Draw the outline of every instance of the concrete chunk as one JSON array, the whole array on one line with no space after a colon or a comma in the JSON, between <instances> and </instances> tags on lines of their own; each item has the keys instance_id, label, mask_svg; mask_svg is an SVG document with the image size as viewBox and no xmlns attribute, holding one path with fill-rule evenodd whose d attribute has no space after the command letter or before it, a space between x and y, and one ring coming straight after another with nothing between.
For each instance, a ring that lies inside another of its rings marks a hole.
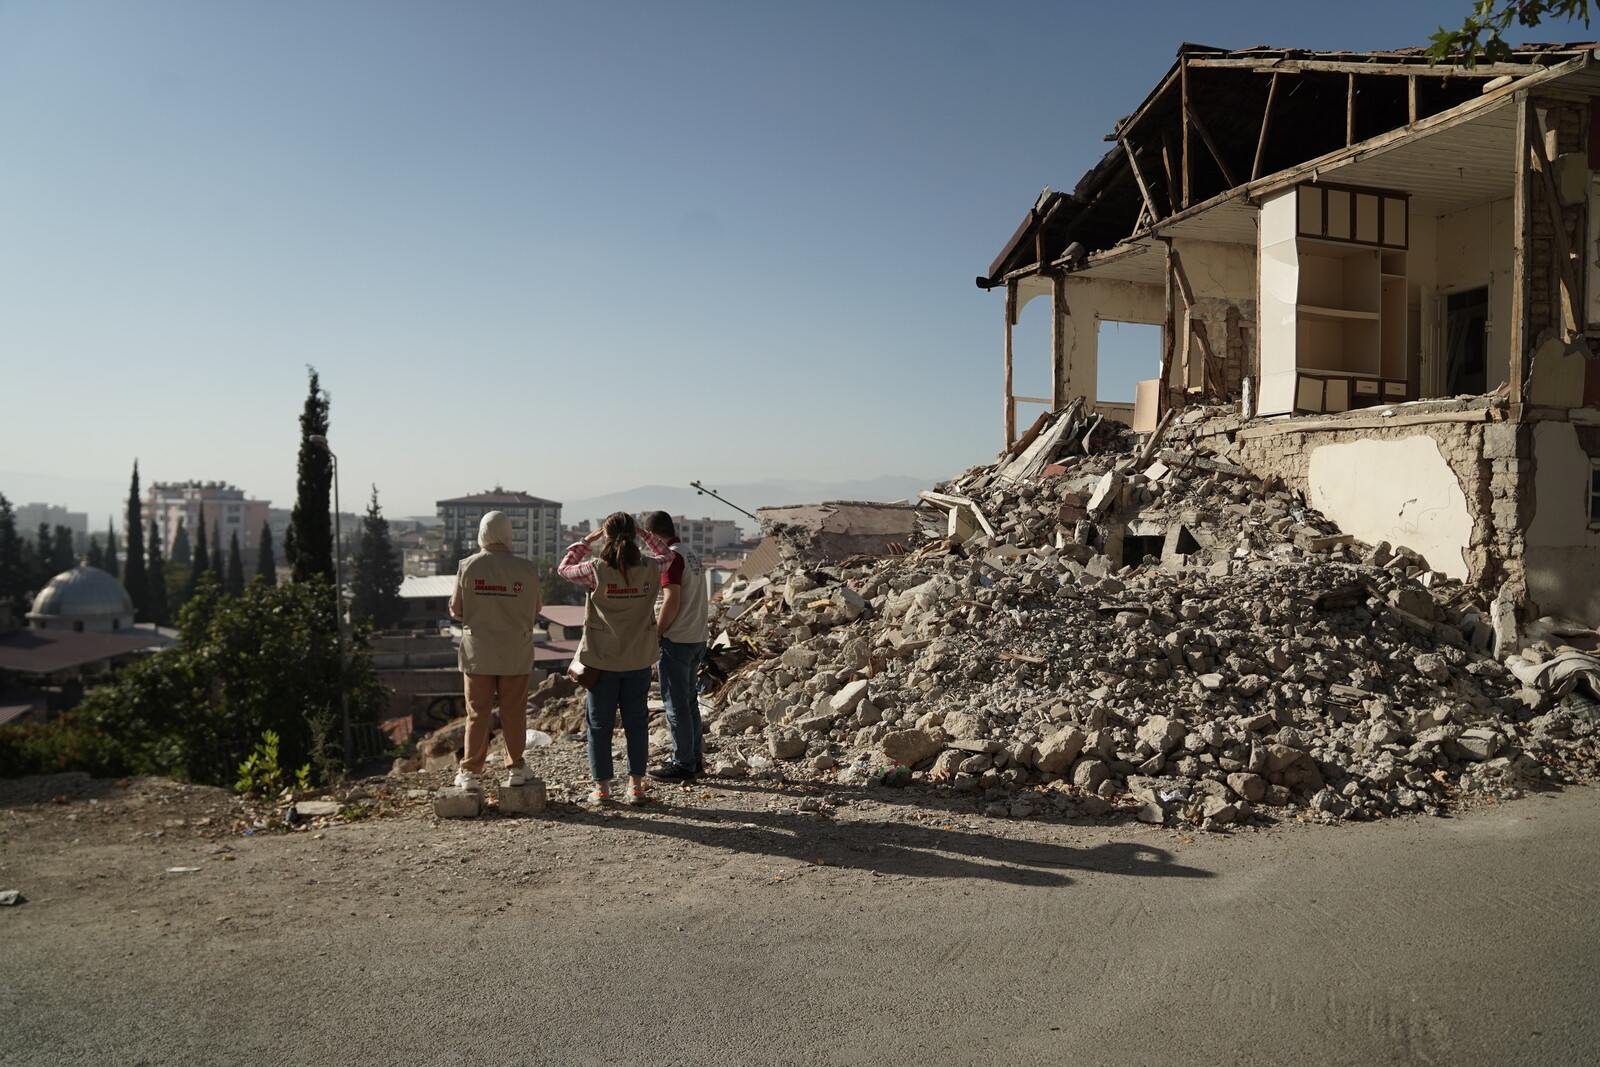
<instances>
[{"instance_id":1,"label":"concrete chunk","mask_svg":"<svg viewBox=\"0 0 1600 1067\"><path fill-rule=\"evenodd\" d=\"M520 786L503 786L499 794L499 807L503 814L538 814L545 810L547 801L546 788L544 781L534 779Z\"/></svg>"},{"instance_id":2,"label":"concrete chunk","mask_svg":"<svg viewBox=\"0 0 1600 1067\"><path fill-rule=\"evenodd\" d=\"M452 788L440 790L435 796L434 805L435 814L441 818L476 818L481 812L482 796L481 792Z\"/></svg>"}]
</instances>

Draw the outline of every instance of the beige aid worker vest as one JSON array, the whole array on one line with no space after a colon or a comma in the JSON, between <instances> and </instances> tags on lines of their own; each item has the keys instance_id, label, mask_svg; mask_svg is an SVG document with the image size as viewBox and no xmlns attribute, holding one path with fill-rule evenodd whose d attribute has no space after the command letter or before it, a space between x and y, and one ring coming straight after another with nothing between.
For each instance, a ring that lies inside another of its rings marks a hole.
<instances>
[{"instance_id":1,"label":"beige aid worker vest","mask_svg":"<svg viewBox=\"0 0 1600 1067\"><path fill-rule=\"evenodd\" d=\"M539 569L536 564L508 552L495 552L484 550L462 561L457 575L462 597L463 634L459 654L460 670L470 674L515 675L531 673L534 655L534 631L541 606Z\"/></svg>"},{"instance_id":2,"label":"beige aid worker vest","mask_svg":"<svg viewBox=\"0 0 1600 1067\"><path fill-rule=\"evenodd\" d=\"M674 642L689 644L702 643L707 640L707 623L709 611L709 594L702 559L679 541L668 547L684 559L684 564L677 616L660 637Z\"/></svg>"},{"instance_id":3,"label":"beige aid worker vest","mask_svg":"<svg viewBox=\"0 0 1600 1067\"><path fill-rule=\"evenodd\" d=\"M586 602L583 632L577 656L585 666L609 671L631 671L651 667L658 657L659 646L654 621L654 607L661 572L655 564L644 562L626 572L613 568L597 555L592 555L597 588L589 593Z\"/></svg>"}]
</instances>

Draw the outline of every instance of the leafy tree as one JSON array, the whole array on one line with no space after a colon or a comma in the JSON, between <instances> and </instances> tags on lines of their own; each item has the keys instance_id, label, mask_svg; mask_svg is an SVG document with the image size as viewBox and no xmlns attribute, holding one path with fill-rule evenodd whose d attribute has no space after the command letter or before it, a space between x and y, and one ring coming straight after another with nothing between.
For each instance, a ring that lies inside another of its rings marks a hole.
<instances>
[{"instance_id":1,"label":"leafy tree","mask_svg":"<svg viewBox=\"0 0 1600 1067\"><path fill-rule=\"evenodd\" d=\"M170 624L161 532L156 517L150 519L146 574L148 589L148 608L151 622L162 626Z\"/></svg>"},{"instance_id":2,"label":"leafy tree","mask_svg":"<svg viewBox=\"0 0 1600 1067\"><path fill-rule=\"evenodd\" d=\"M202 503L199 507L199 519L197 525L196 544L192 554L189 575L189 580L185 600L194 596L205 573L211 570L209 549L207 545L206 530L204 519L204 507Z\"/></svg>"},{"instance_id":3,"label":"leafy tree","mask_svg":"<svg viewBox=\"0 0 1600 1067\"><path fill-rule=\"evenodd\" d=\"M237 596L243 593L245 585L242 560L237 532L230 533L230 544L224 588L227 594L231 596Z\"/></svg>"},{"instance_id":4,"label":"leafy tree","mask_svg":"<svg viewBox=\"0 0 1600 1067\"><path fill-rule=\"evenodd\" d=\"M113 577L119 577L119 565L117 553L117 544L115 535L114 524L108 522L107 540L103 556L104 569Z\"/></svg>"},{"instance_id":5,"label":"leafy tree","mask_svg":"<svg viewBox=\"0 0 1600 1067\"><path fill-rule=\"evenodd\" d=\"M148 601L149 597L145 565L145 549L143 541L143 526L138 467L137 459L134 464L127 508L127 541L123 582L134 608L137 621L149 621Z\"/></svg>"},{"instance_id":6,"label":"leafy tree","mask_svg":"<svg viewBox=\"0 0 1600 1067\"><path fill-rule=\"evenodd\" d=\"M584 601L584 593L580 587L556 574L554 561L542 560L537 561L541 574L541 600L544 605L581 605Z\"/></svg>"},{"instance_id":7,"label":"leafy tree","mask_svg":"<svg viewBox=\"0 0 1600 1067\"><path fill-rule=\"evenodd\" d=\"M170 562L187 567L192 563L192 550L185 522L181 515L178 522L170 552Z\"/></svg>"},{"instance_id":8,"label":"leafy tree","mask_svg":"<svg viewBox=\"0 0 1600 1067\"><path fill-rule=\"evenodd\" d=\"M1470 67L1481 57L1490 63L1509 58L1514 50L1500 36L1515 23L1528 28L1537 27L1545 18L1579 20L1587 29L1590 21L1590 0L1476 0L1462 27L1453 31L1442 27L1429 37L1432 42L1426 53L1434 63L1460 55Z\"/></svg>"},{"instance_id":9,"label":"leafy tree","mask_svg":"<svg viewBox=\"0 0 1600 1067\"><path fill-rule=\"evenodd\" d=\"M19 615L27 591L28 577L24 566L22 541L17 532L14 508L4 495L0 493L0 602L9 603Z\"/></svg>"},{"instance_id":10,"label":"leafy tree","mask_svg":"<svg viewBox=\"0 0 1600 1067\"><path fill-rule=\"evenodd\" d=\"M257 556L256 577L263 580L270 586L277 586L277 567L270 524L265 520L263 523Z\"/></svg>"},{"instance_id":11,"label":"leafy tree","mask_svg":"<svg viewBox=\"0 0 1600 1067\"><path fill-rule=\"evenodd\" d=\"M329 426L329 396L321 389L316 369L309 368L309 391L300 419L301 441L298 459L297 495L284 543L285 555L292 569L293 581L303 581L319 575L330 583L335 580L332 527L329 506L332 482L332 455L326 447L311 440L314 435L326 438Z\"/></svg>"},{"instance_id":12,"label":"leafy tree","mask_svg":"<svg viewBox=\"0 0 1600 1067\"><path fill-rule=\"evenodd\" d=\"M87 564L92 567L104 570L104 559L97 535L91 535L87 551Z\"/></svg>"},{"instance_id":13,"label":"leafy tree","mask_svg":"<svg viewBox=\"0 0 1600 1067\"><path fill-rule=\"evenodd\" d=\"M53 544L54 574L74 568L78 563L74 532L68 525L55 525Z\"/></svg>"},{"instance_id":14,"label":"leafy tree","mask_svg":"<svg viewBox=\"0 0 1600 1067\"><path fill-rule=\"evenodd\" d=\"M350 608L352 620L369 622L375 629L382 630L394 627L404 615L405 607L398 594L403 578L401 561L390 538L389 525L381 513L376 486L374 484L368 508L362 523L362 532L352 574Z\"/></svg>"},{"instance_id":15,"label":"leafy tree","mask_svg":"<svg viewBox=\"0 0 1600 1067\"><path fill-rule=\"evenodd\" d=\"M353 720L372 721L381 705L381 693L364 647L356 646L342 667L332 608L332 586L317 579L275 587L253 582L237 597L225 596L216 581L207 578L179 617L180 642L124 669L113 683L91 690L71 721L77 729L90 729L119 740L128 773L161 774L218 785L234 785L241 765L272 730L279 736L282 765L296 768L309 761L328 778L328 763L317 756L336 744L341 680L346 687Z\"/></svg>"}]
</instances>

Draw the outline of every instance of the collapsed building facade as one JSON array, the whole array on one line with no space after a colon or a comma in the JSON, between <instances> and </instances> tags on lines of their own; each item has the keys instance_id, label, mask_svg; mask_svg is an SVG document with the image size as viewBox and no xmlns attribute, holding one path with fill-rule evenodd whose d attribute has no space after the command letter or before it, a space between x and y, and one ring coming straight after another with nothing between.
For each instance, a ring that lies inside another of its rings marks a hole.
<instances>
[{"instance_id":1,"label":"collapsed building facade","mask_svg":"<svg viewBox=\"0 0 1600 1067\"><path fill-rule=\"evenodd\" d=\"M1106 139L1115 145L1070 194L1045 190L978 285L1005 293L1005 437L1010 448L1023 436L1018 417L1032 403L1056 412L1081 395L1094 410L1101 322L1159 325L1162 339L1158 378L1138 384L1133 428L1152 432L1185 407L1222 405L1232 417L1206 420L1210 448L1262 478L1276 477L1349 535L1414 549L1435 569L1495 594L1526 623L1541 616L1600 620L1600 209L1600 53L1589 46L1526 46L1501 63L1431 65L1420 50L1359 54L1257 48L1230 51L1185 44L1163 80ZM1051 327L1048 353L1016 351L1020 309L1037 297L1047 301ZM1048 357L1050 396L1022 398L1012 389L1015 368Z\"/></svg>"}]
</instances>

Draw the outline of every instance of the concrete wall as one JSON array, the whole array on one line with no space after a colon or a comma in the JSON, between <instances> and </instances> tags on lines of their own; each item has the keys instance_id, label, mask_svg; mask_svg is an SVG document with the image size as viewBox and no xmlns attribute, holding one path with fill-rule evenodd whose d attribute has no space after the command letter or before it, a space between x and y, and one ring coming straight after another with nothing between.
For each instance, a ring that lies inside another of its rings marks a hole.
<instances>
[{"instance_id":1,"label":"concrete wall","mask_svg":"<svg viewBox=\"0 0 1600 1067\"><path fill-rule=\"evenodd\" d=\"M1539 614L1569 617L1593 625L1600 621L1600 532L1589 525L1588 503L1593 465L1592 452L1600 452L1600 429L1575 426L1572 422L1544 421L1532 426L1533 480L1535 509L1526 540L1526 576L1528 595Z\"/></svg>"}]
</instances>

